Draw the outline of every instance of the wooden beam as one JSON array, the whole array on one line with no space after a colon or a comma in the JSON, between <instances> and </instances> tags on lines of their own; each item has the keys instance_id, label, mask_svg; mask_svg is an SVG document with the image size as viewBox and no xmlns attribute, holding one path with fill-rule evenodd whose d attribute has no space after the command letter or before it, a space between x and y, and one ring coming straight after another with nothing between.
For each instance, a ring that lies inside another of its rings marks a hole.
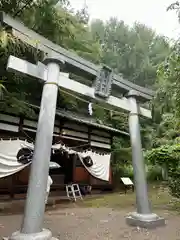
<instances>
[{"instance_id":1,"label":"wooden beam","mask_svg":"<svg viewBox=\"0 0 180 240\"><path fill-rule=\"evenodd\" d=\"M130 105L128 99L124 97L120 99L111 95L107 100L103 100L96 97L95 96L95 92L94 88L88 86L80 83L72 79L69 79L67 74L65 73L60 73L59 81L58 85L63 88L70 91L81 94L81 95L89 97L95 101L104 102L108 105L125 110L126 111L131 111ZM17 58L13 56L10 56L8 60L7 68L9 71L13 71L25 74L39 79L43 81L46 81L47 73L47 69L43 64L35 65L24 60ZM145 117L150 118L151 118L151 111L140 107L139 110L139 114Z\"/></svg>"},{"instance_id":2,"label":"wooden beam","mask_svg":"<svg viewBox=\"0 0 180 240\"><path fill-rule=\"evenodd\" d=\"M50 53L54 52L62 59L66 62L67 68L68 71L72 71L75 73L82 74L89 78L94 79L99 71L100 67L84 59L52 42L33 31L27 28L24 24L17 21L4 13L1 13L1 22L10 26L13 30L13 34L17 37L23 41L36 48L38 45L38 49L46 53ZM137 85L125 79L124 79L122 75L114 75L113 79L113 83L114 87L118 88L121 93L127 92L133 89L139 92L139 97L140 95L141 100L151 100L155 93L151 90Z\"/></svg>"}]
</instances>

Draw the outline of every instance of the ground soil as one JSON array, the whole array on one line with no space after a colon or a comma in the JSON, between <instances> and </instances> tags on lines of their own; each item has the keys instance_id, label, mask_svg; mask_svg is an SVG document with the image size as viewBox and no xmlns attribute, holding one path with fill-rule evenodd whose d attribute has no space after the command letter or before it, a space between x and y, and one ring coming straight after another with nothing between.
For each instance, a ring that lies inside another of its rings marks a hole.
<instances>
[{"instance_id":1,"label":"ground soil","mask_svg":"<svg viewBox=\"0 0 180 240\"><path fill-rule=\"evenodd\" d=\"M89 208L75 207L77 208L69 207L58 208L52 209L46 212L45 217L45 227L51 229L53 236L61 240L112 240L110 239L117 240L168 240L180 240L180 216L174 212L162 211L157 213L163 216L167 219L167 225L168 226L149 231L145 229L133 228L126 225L125 221L125 217L128 211L133 210L131 209L120 210L108 208ZM17 231L20 227L21 222L22 218L22 215L0 215L0 236L10 236L12 232Z\"/></svg>"}]
</instances>

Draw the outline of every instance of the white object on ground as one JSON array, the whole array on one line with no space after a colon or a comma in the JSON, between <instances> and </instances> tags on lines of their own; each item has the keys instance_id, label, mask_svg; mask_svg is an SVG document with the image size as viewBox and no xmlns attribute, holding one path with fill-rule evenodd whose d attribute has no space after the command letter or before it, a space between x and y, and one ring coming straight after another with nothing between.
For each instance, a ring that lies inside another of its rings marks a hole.
<instances>
[{"instance_id":1,"label":"white object on ground","mask_svg":"<svg viewBox=\"0 0 180 240\"><path fill-rule=\"evenodd\" d=\"M74 200L76 203L76 199L79 198L82 200L83 200L80 189L78 184L69 184L67 185L66 186L66 190L67 196L70 200Z\"/></svg>"},{"instance_id":2,"label":"white object on ground","mask_svg":"<svg viewBox=\"0 0 180 240\"><path fill-rule=\"evenodd\" d=\"M45 203L47 204L50 191L50 188L53 183L53 181L51 177L49 175L48 177L47 185L46 192L46 196Z\"/></svg>"},{"instance_id":3,"label":"white object on ground","mask_svg":"<svg viewBox=\"0 0 180 240\"><path fill-rule=\"evenodd\" d=\"M122 177L121 179L124 185L134 185L130 178L126 177Z\"/></svg>"}]
</instances>

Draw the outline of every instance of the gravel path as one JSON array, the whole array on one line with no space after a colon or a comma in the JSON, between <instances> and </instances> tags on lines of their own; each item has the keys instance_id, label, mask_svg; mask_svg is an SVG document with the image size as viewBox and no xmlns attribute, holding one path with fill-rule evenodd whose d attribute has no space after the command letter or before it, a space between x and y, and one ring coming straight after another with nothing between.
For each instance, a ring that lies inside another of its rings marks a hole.
<instances>
[{"instance_id":1,"label":"gravel path","mask_svg":"<svg viewBox=\"0 0 180 240\"><path fill-rule=\"evenodd\" d=\"M166 212L162 213L163 212L158 213L167 218L168 219L166 227L160 228L153 230L149 231L141 229L129 227L126 225L124 216L126 215L127 211L119 211L111 209L103 208L64 208L46 212L45 219L45 226L53 231L53 236L58 238L61 240L116 240L156 240L180 240L180 217L175 214ZM22 217L21 215L0 216L0 236L7 236L16 230L20 228L21 221Z\"/></svg>"}]
</instances>

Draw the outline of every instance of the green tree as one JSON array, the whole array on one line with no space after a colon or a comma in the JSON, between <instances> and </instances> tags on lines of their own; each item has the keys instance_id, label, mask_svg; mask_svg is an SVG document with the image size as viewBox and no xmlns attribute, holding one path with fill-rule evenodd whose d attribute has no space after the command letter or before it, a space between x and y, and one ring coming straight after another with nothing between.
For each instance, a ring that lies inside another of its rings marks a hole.
<instances>
[{"instance_id":1,"label":"green tree","mask_svg":"<svg viewBox=\"0 0 180 240\"><path fill-rule=\"evenodd\" d=\"M101 54L99 44L92 39L88 26L81 22L76 15L76 14L71 11L68 1L43 0L31 1L26 1L19 3L19 1L14 1L10 6L8 0L1 1L0 9L13 16L17 16L22 21L30 28L56 43L94 62L99 62L100 56ZM1 45L0 51L1 55L1 72L1 77L4 81L1 85L1 94L3 89L8 90L4 95L3 101L0 107L2 110L14 108L19 112L27 112L27 105L23 105L23 102L28 102L36 104L39 104L41 95L42 87L37 81L32 85L30 79L26 78L25 79L14 74L10 74L6 72L7 57L11 54L21 57L33 62L42 59L42 54L23 43L14 37L4 29L1 29L0 35ZM59 107L66 107L79 109L78 107L79 101L76 100L62 93L58 101Z\"/></svg>"},{"instance_id":2,"label":"green tree","mask_svg":"<svg viewBox=\"0 0 180 240\"><path fill-rule=\"evenodd\" d=\"M153 30L149 28L144 25L138 23L134 23L133 27L131 28L122 21L118 21L116 18L112 18L104 24L101 20L96 20L92 22L91 27L91 31L93 36L95 40L98 40L101 45L102 51L102 62L109 65L111 67L118 73L122 73L124 77L133 82L140 85L150 87L154 86L156 79L156 72L159 64L164 61L170 50L169 44L166 38L157 35Z\"/></svg>"},{"instance_id":3,"label":"green tree","mask_svg":"<svg viewBox=\"0 0 180 240\"><path fill-rule=\"evenodd\" d=\"M180 49L180 45L179 40L172 45L170 54L169 54L164 62L160 64L157 72L156 93L155 98L153 102L154 115L154 119L156 123L156 133L153 138L154 146L155 148L145 153L147 160L152 164L156 165L165 166L168 171L168 184L172 195L179 198L180 196L180 184L179 180L180 174L180 137L180 130L179 132L180 122L179 118L180 114L180 82L179 84L180 76L180 67L179 69L180 59L179 55ZM179 2L177 2L168 6L168 10L176 10L179 18L180 6Z\"/></svg>"}]
</instances>

